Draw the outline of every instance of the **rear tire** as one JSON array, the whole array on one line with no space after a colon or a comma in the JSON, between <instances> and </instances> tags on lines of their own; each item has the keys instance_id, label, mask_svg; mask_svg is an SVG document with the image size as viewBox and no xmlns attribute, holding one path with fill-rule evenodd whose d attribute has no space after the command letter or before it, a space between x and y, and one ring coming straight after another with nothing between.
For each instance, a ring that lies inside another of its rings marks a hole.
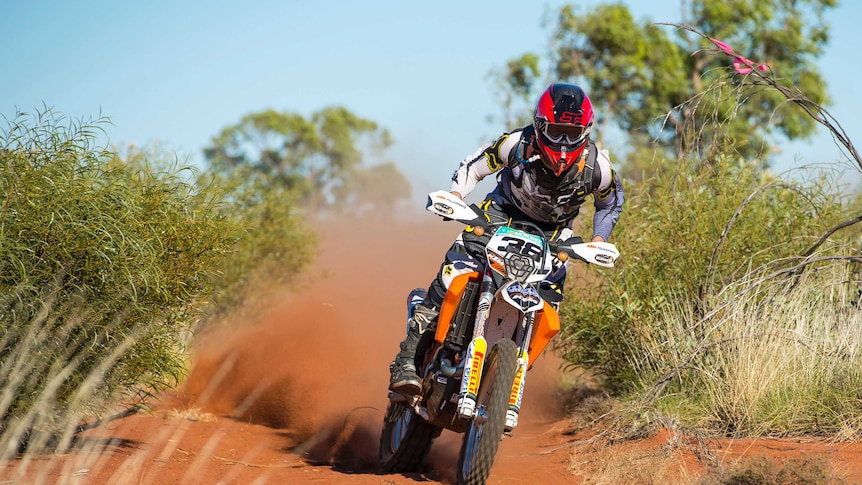
<instances>
[{"instance_id":1,"label":"rear tire","mask_svg":"<svg viewBox=\"0 0 862 485\"><path fill-rule=\"evenodd\" d=\"M496 343L489 353L483 368L483 374L477 400L477 415L471 420L464 434L459 458L457 480L457 485L477 485L484 484L490 473L500 441L503 435L508 404L517 369L518 348L512 340L502 339Z\"/></svg>"},{"instance_id":2,"label":"rear tire","mask_svg":"<svg viewBox=\"0 0 862 485\"><path fill-rule=\"evenodd\" d=\"M380 464L384 471L399 473L419 471L434 439L439 436L442 430L428 423L415 413L413 409L404 402L390 402L386 412L380 439L379 454Z\"/></svg>"}]
</instances>

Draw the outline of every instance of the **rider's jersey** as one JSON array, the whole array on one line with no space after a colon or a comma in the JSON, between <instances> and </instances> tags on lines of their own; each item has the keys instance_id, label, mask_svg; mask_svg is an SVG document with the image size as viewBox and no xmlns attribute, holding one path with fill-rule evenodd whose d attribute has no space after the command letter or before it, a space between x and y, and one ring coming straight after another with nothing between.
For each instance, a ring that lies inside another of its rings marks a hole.
<instances>
[{"instance_id":1,"label":"rider's jersey","mask_svg":"<svg viewBox=\"0 0 862 485\"><path fill-rule=\"evenodd\" d=\"M512 207L528 218L538 223L568 225L578 214L580 207L589 195L593 194L596 211L594 218L593 234L608 239L622 209L624 196L621 183L610 162L607 150L599 150L591 139L585 148L580 160L560 177L555 177L540 160L532 124L509 133L505 133L491 143L482 147L463 161L453 175L450 191L457 192L465 198L482 178L497 173L497 188L488 195L499 204Z\"/></svg>"}]
</instances>

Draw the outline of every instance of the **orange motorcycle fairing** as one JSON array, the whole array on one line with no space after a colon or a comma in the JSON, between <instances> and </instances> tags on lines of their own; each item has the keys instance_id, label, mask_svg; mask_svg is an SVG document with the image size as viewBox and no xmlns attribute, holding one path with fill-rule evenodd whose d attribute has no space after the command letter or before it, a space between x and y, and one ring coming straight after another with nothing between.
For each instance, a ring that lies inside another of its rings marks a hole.
<instances>
[{"instance_id":1,"label":"orange motorcycle fairing","mask_svg":"<svg viewBox=\"0 0 862 485\"><path fill-rule=\"evenodd\" d=\"M560 330L560 324L559 317L555 309L548 303L544 301L544 307L536 313L533 326L533 333L528 350L529 361L528 362L528 368L532 366L536 359L542 352L548 343Z\"/></svg>"},{"instance_id":2,"label":"orange motorcycle fairing","mask_svg":"<svg viewBox=\"0 0 862 485\"><path fill-rule=\"evenodd\" d=\"M439 314L437 326L435 334L435 340L440 343L444 342L450 328L453 317L457 309L466 286L470 281L481 282L481 276L479 272L469 272L454 277L448 288Z\"/></svg>"}]
</instances>

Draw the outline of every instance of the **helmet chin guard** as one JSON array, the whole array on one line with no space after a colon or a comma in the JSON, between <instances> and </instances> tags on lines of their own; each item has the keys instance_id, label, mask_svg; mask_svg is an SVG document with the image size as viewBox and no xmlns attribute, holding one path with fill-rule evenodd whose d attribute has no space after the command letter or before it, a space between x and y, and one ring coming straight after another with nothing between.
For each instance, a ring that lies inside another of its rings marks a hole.
<instances>
[{"instance_id":1,"label":"helmet chin guard","mask_svg":"<svg viewBox=\"0 0 862 485\"><path fill-rule=\"evenodd\" d=\"M545 166L557 176L561 175L577 162L583 151L591 131L594 116L591 102L583 89L576 85L559 83L550 85L541 96L537 105L534 118L534 125L537 143Z\"/></svg>"}]
</instances>

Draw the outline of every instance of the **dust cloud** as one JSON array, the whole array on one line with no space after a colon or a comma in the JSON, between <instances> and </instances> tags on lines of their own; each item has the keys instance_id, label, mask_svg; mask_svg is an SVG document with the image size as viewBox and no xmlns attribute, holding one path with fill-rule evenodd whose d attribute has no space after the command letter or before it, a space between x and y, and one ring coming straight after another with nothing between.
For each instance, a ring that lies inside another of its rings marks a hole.
<instances>
[{"instance_id":1,"label":"dust cloud","mask_svg":"<svg viewBox=\"0 0 862 485\"><path fill-rule=\"evenodd\" d=\"M462 226L434 219L420 223L393 221L328 221L321 231L321 251L314 279L300 291L276 295L266 313L253 325L231 326L240 330L216 332L202 337L197 343L196 357L183 391L190 404L217 414L282 430L288 442L284 448L321 463L327 463L357 470L377 467L377 441L387 401L388 367L404 334L407 293L415 287L426 287L436 274L446 250ZM522 420L553 412L554 356L542 356L528 377ZM432 449L431 461L438 474L456 463L460 436L446 431Z\"/></svg>"}]
</instances>

